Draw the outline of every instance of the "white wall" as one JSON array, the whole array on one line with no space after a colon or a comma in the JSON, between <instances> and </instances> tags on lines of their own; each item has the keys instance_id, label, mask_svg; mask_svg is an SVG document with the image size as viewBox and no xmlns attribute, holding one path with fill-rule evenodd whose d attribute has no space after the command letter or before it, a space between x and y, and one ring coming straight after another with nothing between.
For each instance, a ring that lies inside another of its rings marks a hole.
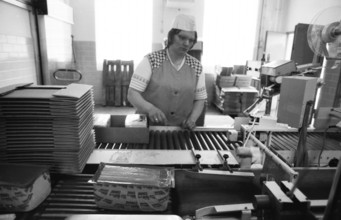
<instances>
[{"instance_id":1,"label":"white wall","mask_svg":"<svg viewBox=\"0 0 341 220\"><path fill-rule=\"evenodd\" d=\"M288 5L286 14L285 25L284 24L285 30L283 31L294 31L295 26L299 23L305 23L310 24L313 20L315 15L316 15L322 11L330 7L337 6L341 6L341 1L339 0L286 0Z\"/></svg>"},{"instance_id":2,"label":"white wall","mask_svg":"<svg viewBox=\"0 0 341 220\"><path fill-rule=\"evenodd\" d=\"M167 0L154 0L153 17L153 50L160 49L162 48L163 39L167 37L168 31L170 30L174 17L179 13L184 13L193 15L196 19L198 32L198 36L201 37L203 28L203 20L204 0L195 0L195 3L190 9L186 8L174 8L166 6ZM70 5L74 11L74 18L73 33L76 41L95 41L95 7L94 0L71 0Z\"/></svg>"},{"instance_id":3,"label":"white wall","mask_svg":"<svg viewBox=\"0 0 341 220\"><path fill-rule=\"evenodd\" d=\"M194 0L193 6L192 4L190 8L176 8L167 6L167 0L154 0L153 17L153 50L162 49L163 40L167 37L168 32L171 28L173 21L177 14L189 14L195 17L197 26L198 38L202 38L203 28L203 22L204 0Z\"/></svg>"},{"instance_id":4,"label":"white wall","mask_svg":"<svg viewBox=\"0 0 341 220\"><path fill-rule=\"evenodd\" d=\"M74 16L74 21L73 30L74 40L79 41L95 41L95 11L94 0L71 0L69 5L73 8Z\"/></svg>"},{"instance_id":5,"label":"white wall","mask_svg":"<svg viewBox=\"0 0 341 220\"><path fill-rule=\"evenodd\" d=\"M280 31L287 32L294 31L295 25L299 23L311 23L315 15L319 13L320 11L335 5L341 5L341 0L281 0L276 2L277 8L271 8L271 10L277 10L282 11L279 18L277 18L278 24L268 25L271 31ZM166 7L167 0L154 0L153 17L153 40L152 45L154 50L162 48L163 39L166 37L172 23L173 19L177 13L186 13L194 15L196 17L199 39L202 35L203 29L203 22L204 0L195 0L195 4L189 9L183 8L181 9ZM76 41L95 41L95 17L94 0L72 0L70 3L74 10L74 21L73 32ZM264 8L273 1L265 1ZM268 22L272 19L266 19L262 22Z\"/></svg>"}]
</instances>

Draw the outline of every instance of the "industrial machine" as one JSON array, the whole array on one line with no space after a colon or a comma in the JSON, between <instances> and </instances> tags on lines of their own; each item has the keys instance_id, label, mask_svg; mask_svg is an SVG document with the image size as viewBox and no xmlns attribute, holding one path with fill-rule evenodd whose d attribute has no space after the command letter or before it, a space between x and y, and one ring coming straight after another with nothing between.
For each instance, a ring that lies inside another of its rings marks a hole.
<instances>
[{"instance_id":1,"label":"industrial machine","mask_svg":"<svg viewBox=\"0 0 341 220\"><path fill-rule=\"evenodd\" d=\"M115 133L110 132L97 136L96 145L82 173L78 174L58 174L52 175L52 191L49 197L36 209L27 213L16 213L17 219L80 219L85 218L119 219L123 217L145 217L149 215L163 219L168 219L175 216L179 219L273 219L321 219L329 202L328 198L330 186L337 184L334 177L338 171L333 167L315 169L292 167L292 157L281 156L281 150L284 151L283 146L295 148L295 141L292 143L280 141L281 137L273 134L272 146L266 145L253 134L249 134L249 139L253 141L265 159L262 167L252 168L241 164L244 159L239 153L245 145L236 137L234 128L212 128L199 127L192 131L183 130L177 127L143 127L139 125L135 127L130 124L129 127L108 127L104 129L114 129ZM162 212L135 212L110 210L98 208L95 202L93 185L89 181L93 176L101 162L130 165L136 167L150 165L175 168L175 188L170 190L170 199L167 209ZM327 141L326 146L338 148L335 143L341 141L339 135ZM140 139L128 138L134 133L141 131ZM101 142L110 138L112 142ZM340 189L335 185L335 192ZM147 139L141 137L147 134ZM119 139L124 142L113 141Z\"/></svg>"},{"instance_id":2,"label":"industrial machine","mask_svg":"<svg viewBox=\"0 0 341 220\"><path fill-rule=\"evenodd\" d=\"M253 117L258 117L262 116L258 114L260 106L259 107L260 103L265 101L265 111L264 115L270 115L271 113L273 97L279 94L280 90L280 86L282 82L283 77L292 75L297 74L296 66L293 61L283 60L278 60L263 65L261 66L260 75L260 83L261 91L259 96L257 100L250 106L244 111L244 113ZM263 111L263 109L260 110Z\"/></svg>"},{"instance_id":3,"label":"industrial machine","mask_svg":"<svg viewBox=\"0 0 341 220\"><path fill-rule=\"evenodd\" d=\"M325 93L325 90L332 88L331 82L338 84L340 83L341 69L340 70L341 62L341 55L340 51L341 35L340 16L341 8L339 5L334 7L328 8L322 11L315 16L308 28L307 37L308 43L313 52L318 56L324 57L323 69L321 74L325 79L326 84L331 86L323 88L319 93ZM314 125L316 128L325 129L336 124L340 121L340 100L336 97L341 93L337 91L332 91L337 95L330 97L333 101L327 103L322 101L316 105L317 113L316 111ZM331 75L335 75L335 78L329 78ZM329 77L324 76L329 72Z\"/></svg>"},{"instance_id":4,"label":"industrial machine","mask_svg":"<svg viewBox=\"0 0 341 220\"><path fill-rule=\"evenodd\" d=\"M52 143L48 152L44 147L32 149L40 150L39 162L47 161L52 158L53 163L64 163L51 177L52 192L42 204L31 212L11 213L2 212L1 218L18 219L137 219L242 219L340 219L341 183L340 185L341 165L338 161L341 155L340 124L335 125L336 131L330 135L325 132L307 132L308 111L303 111L303 120L296 129L280 126L262 127L254 124L241 127L247 139L240 139L240 133L232 127L197 127L194 131L183 130L178 127L148 126L146 117L131 117L137 124L126 124L126 118L121 117L114 123L117 118L109 116L102 125L94 124L96 144L95 149L88 149L79 160L80 164L87 163L81 173L70 173L73 159L67 160L71 148L63 148L56 150L53 141L64 141L73 138L64 133L58 133L58 138L46 138ZM135 166L154 166L174 168L175 188L171 188L169 202L166 211L158 212L133 212L102 209L96 206L93 184L89 182L102 162ZM0 118L6 122L8 126L0 126L0 131L10 135L1 138L1 159L19 163L22 158L16 156L18 152L24 155L31 153L27 149L33 145L24 140L14 147L7 140L14 142L23 137L12 130L16 127L25 128L29 138L32 132L24 122L33 120L26 119L19 121L0 114ZM282 76L286 76L296 69L291 62L278 62L266 64L263 70L264 87L270 87L263 98L278 92L276 87ZM56 124L54 120L46 122L36 119L33 130L45 125L38 133L47 134L46 130L53 132L61 132L57 129L62 126L78 128L82 126L87 129L79 129L78 133L82 135L87 130L91 138L92 121L91 117L85 117L81 124L76 119ZM67 102L75 103L69 109L76 107L82 117L92 115L92 93L86 88L89 114L83 113L84 101L66 98ZM298 145L305 143L301 161L305 161L304 166L297 162ZM327 30L336 36L340 35L340 25L333 25ZM62 104L58 102L54 107L59 117L63 112L59 108ZM29 108L26 101L26 108L35 112L38 104L43 104L40 97L35 107ZM13 103L15 107L21 106L23 99ZM253 167L256 155L261 163ZM84 150L83 140L79 144L79 149ZM16 108L22 117L23 108ZM35 137L34 143L40 143L40 139ZM50 105L53 101L48 101L42 105ZM5 112L13 115L12 109ZM248 144L258 151L253 152ZM1 100L3 106L8 100ZM71 115L76 118L78 111ZM71 152L78 156L76 149ZM43 113L49 112L50 106ZM67 112L63 117L70 116ZM47 88L52 91L57 88ZM304 139L299 135L304 134ZM65 146L64 142L59 146ZM87 153L91 154L87 159ZM11 128L10 123L14 124Z\"/></svg>"}]
</instances>

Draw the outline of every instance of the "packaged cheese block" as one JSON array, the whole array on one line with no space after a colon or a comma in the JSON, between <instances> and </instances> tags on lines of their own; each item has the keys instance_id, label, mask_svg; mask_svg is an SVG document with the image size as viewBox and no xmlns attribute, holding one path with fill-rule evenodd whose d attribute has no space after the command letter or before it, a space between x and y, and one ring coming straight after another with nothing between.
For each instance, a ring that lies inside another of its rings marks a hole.
<instances>
[{"instance_id":1,"label":"packaged cheese block","mask_svg":"<svg viewBox=\"0 0 341 220\"><path fill-rule=\"evenodd\" d=\"M42 201L44 201L51 191L51 184L49 171L47 166L44 166L28 164L0 163L0 211L6 211L21 212L30 211L37 207Z\"/></svg>"},{"instance_id":2,"label":"packaged cheese block","mask_svg":"<svg viewBox=\"0 0 341 220\"><path fill-rule=\"evenodd\" d=\"M125 123L125 127L141 127L146 128L147 126L147 116L143 114L129 114L127 115L126 116Z\"/></svg>"},{"instance_id":3,"label":"packaged cheese block","mask_svg":"<svg viewBox=\"0 0 341 220\"><path fill-rule=\"evenodd\" d=\"M152 212L165 211L168 207L170 188L174 187L174 169L170 168L151 166L141 166L117 165L101 163L96 173L90 182L94 183L94 191L95 201L98 207L106 209L129 211L135 211Z\"/></svg>"},{"instance_id":4,"label":"packaged cheese block","mask_svg":"<svg viewBox=\"0 0 341 220\"><path fill-rule=\"evenodd\" d=\"M94 127L110 127L111 125L111 115L109 114L94 114Z\"/></svg>"}]
</instances>

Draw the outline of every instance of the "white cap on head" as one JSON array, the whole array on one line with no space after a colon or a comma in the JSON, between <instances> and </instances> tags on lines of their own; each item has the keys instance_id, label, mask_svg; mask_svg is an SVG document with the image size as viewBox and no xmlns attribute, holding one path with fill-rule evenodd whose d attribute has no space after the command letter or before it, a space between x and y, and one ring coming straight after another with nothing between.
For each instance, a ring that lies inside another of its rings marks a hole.
<instances>
[{"instance_id":1,"label":"white cap on head","mask_svg":"<svg viewBox=\"0 0 341 220\"><path fill-rule=\"evenodd\" d=\"M173 24L172 28L177 29L183 30L186 31L196 31L196 29L195 18L192 16L183 14L179 14L175 19L173 23Z\"/></svg>"}]
</instances>

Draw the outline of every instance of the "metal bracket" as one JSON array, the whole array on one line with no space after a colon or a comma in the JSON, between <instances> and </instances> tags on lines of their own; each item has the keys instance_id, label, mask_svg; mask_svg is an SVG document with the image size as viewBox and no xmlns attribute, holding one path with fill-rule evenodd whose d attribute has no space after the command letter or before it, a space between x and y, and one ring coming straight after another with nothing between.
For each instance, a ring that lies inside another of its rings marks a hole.
<instances>
[{"instance_id":1,"label":"metal bracket","mask_svg":"<svg viewBox=\"0 0 341 220\"><path fill-rule=\"evenodd\" d=\"M229 155L227 154L222 154L222 152L221 152L218 150L217 150L219 155L223 161L223 166L221 168L222 170L226 170L231 172L229 173L233 173L232 169L228 164L227 160L229 157Z\"/></svg>"},{"instance_id":2,"label":"metal bracket","mask_svg":"<svg viewBox=\"0 0 341 220\"><path fill-rule=\"evenodd\" d=\"M194 170L198 172L203 170L202 165L201 167L200 161L201 155L196 153L194 149L192 147L192 152L196 162L196 164L193 168Z\"/></svg>"}]
</instances>

